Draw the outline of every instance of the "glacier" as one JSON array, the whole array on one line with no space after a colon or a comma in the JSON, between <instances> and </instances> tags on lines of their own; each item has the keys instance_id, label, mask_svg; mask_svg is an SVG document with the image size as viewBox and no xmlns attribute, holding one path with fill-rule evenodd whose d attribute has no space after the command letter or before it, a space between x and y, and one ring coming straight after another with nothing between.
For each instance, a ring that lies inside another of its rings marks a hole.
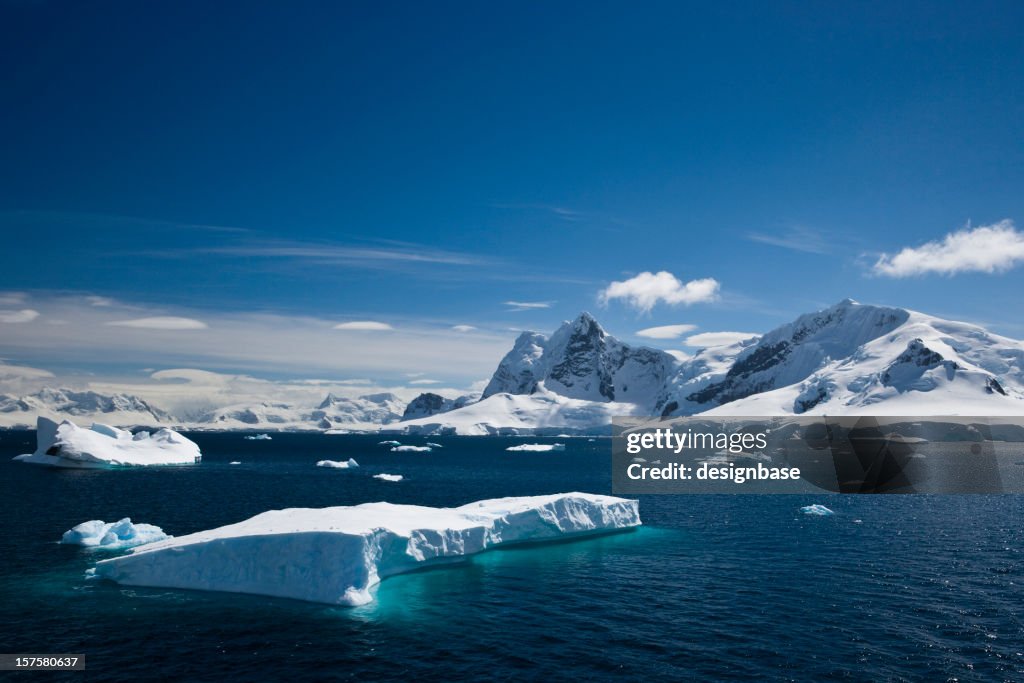
<instances>
[{"instance_id":1,"label":"glacier","mask_svg":"<svg viewBox=\"0 0 1024 683\"><path fill-rule=\"evenodd\" d=\"M93 520L81 523L64 533L60 542L62 544L114 550L130 548L145 544L172 538L163 532L162 528L148 524L133 524L130 518L124 518L117 522L109 523L99 520Z\"/></svg>"},{"instance_id":2,"label":"glacier","mask_svg":"<svg viewBox=\"0 0 1024 683\"><path fill-rule=\"evenodd\" d=\"M34 453L20 455L13 458L26 463L68 468L100 468L124 466L153 466L188 465L200 462L201 456L199 446L180 434L165 428L153 433L143 431L135 433L95 422L88 430L66 420L59 424L43 416L37 419L37 448Z\"/></svg>"},{"instance_id":3,"label":"glacier","mask_svg":"<svg viewBox=\"0 0 1024 683\"><path fill-rule=\"evenodd\" d=\"M319 509L290 509L267 511L238 523L141 546L122 556L97 562L93 575L125 585L247 593L352 607L373 601L371 591L383 578L429 566L450 563L501 545L559 539L634 528L641 525L637 500L575 492L562 494L482 500L453 508L437 508L381 502Z\"/></svg>"}]
</instances>

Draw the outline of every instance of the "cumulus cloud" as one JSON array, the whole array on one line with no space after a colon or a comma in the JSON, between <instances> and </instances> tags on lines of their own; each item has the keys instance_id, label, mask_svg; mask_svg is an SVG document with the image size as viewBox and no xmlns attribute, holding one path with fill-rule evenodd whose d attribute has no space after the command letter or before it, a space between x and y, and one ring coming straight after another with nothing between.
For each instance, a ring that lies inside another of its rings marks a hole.
<instances>
[{"instance_id":1,"label":"cumulus cloud","mask_svg":"<svg viewBox=\"0 0 1024 683\"><path fill-rule=\"evenodd\" d=\"M207 324L199 320L192 318L172 316L154 316L134 319L110 321L106 325L140 329L172 331L207 329Z\"/></svg>"},{"instance_id":2,"label":"cumulus cloud","mask_svg":"<svg viewBox=\"0 0 1024 683\"><path fill-rule=\"evenodd\" d=\"M635 333L637 336L642 337L656 339L674 339L680 337L684 334L697 328L697 325L687 324L679 324L675 325L671 325L652 327L640 330Z\"/></svg>"},{"instance_id":3,"label":"cumulus cloud","mask_svg":"<svg viewBox=\"0 0 1024 683\"><path fill-rule=\"evenodd\" d=\"M390 324L374 321L352 321L341 323L334 325L333 329L340 330L369 331L386 331L395 329Z\"/></svg>"},{"instance_id":4,"label":"cumulus cloud","mask_svg":"<svg viewBox=\"0 0 1024 683\"><path fill-rule=\"evenodd\" d=\"M544 309L550 308L553 302L548 301L542 302L529 302L509 301L505 301L504 305L508 306L510 311L522 311Z\"/></svg>"},{"instance_id":5,"label":"cumulus cloud","mask_svg":"<svg viewBox=\"0 0 1024 683\"><path fill-rule=\"evenodd\" d=\"M475 326L463 324L455 325L450 329L457 332L464 333L472 332L478 329Z\"/></svg>"},{"instance_id":6,"label":"cumulus cloud","mask_svg":"<svg viewBox=\"0 0 1024 683\"><path fill-rule=\"evenodd\" d=\"M600 302L605 303L618 299L643 312L649 312L659 301L670 305L691 305L697 303L712 301L717 298L721 283L712 278L697 279L684 283L666 270L657 273L643 272L634 277L624 281L615 281L599 293Z\"/></svg>"},{"instance_id":7,"label":"cumulus cloud","mask_svg":"<svg viewBox=\"0 0 1024 683\"><path fill-rule=\"evenodd\" d=\"M31 322L40 316L39 312L32 309L22 309L20 310L0 310L0 323L10 323L14 324Z\"/></svg>"},{"instance_id":8,"label":"cumulus cloud","mask_svg":"<svg viewBox=\"0 0 1024 683\"><path fill-rule=\"evenodd\" d=\"M758 336L756 333L744 332L732 332L725 331L721 332L709 332L690 336L685 340L685 344L690 347L705 348L731 344Z\"/></svg>"},{"instance_id":9,"label":"cumulus cloud","mask_svg":"<svg viewBox=\"0 0 1024 683\"><path fill-rule=\"evenodd\" d=\"M882 254L873 266L873 272L879 275L898 278L931 274L953 275L966 272L997 273L1009 270L1024 260L1024 234L1016 230L1012 221L1007 219L991 225L968 228L946 235L941 241L932 241L918 247L906 247L894 255Z\"/></svg>"}]
</instances>

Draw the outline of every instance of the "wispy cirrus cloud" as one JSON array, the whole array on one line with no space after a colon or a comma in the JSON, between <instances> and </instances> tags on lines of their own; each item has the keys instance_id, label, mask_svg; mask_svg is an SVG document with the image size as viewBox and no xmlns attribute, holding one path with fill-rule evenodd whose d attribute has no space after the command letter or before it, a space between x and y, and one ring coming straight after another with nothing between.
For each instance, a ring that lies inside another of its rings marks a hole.
<instances>
[{"instance_id":1,"label":"wispy cirrus cloud","mask_svg":"<svg viewBox=\"0 0 1024 683\"><path fill-rule=\"evenodd\" d=\"M462 333L466 333L474 331L478 329L477 327L471 325L463 324L459 324L452 326L451 330Z\"/></svg>"},{"instance_id":2,"label":"wispy cirrus cloud","mask_svg":"<svg viewBox=\"0 0 1024 683\"><path fill-rule=\"evenodd\" d=\"M652 327L640 330L636 332L636 336L655 339L673 339L681 337L685 333L695 330L698 326L691 324L678 324L676 325L671 325Z\"/></svg>"},{"instance_id":3,"label":"wispy cirrus cloud","mask_svg":"<svg viewBox=\"0 0 1024 683\"><path fill-rule=\"evenodd\" d=\"M208 325L200 320L192 318L173 316L152 316L135 319L108 321L105 325L150 330L159 330L174 331L207 329Z\"/></svg>"},{"instance_id":4,"label":"wispy cirrus cloud","mask_svg":"<svg viewBox=\"0 0 1024 683\"><path fill-rule=\"evenodd\" d=\"M831 243L822 232L802 227L794 227L780 233L771 233L751 232L746 235L747 239L756 242L794 251L815 254L825 254L831 250Z\"/></svg>"},{"instance_id":5,"label":"wispy cirrus cloud","mask_svg":"<svg viewBox=\"0 0 1024 683\"><path fill-rule=\"evenodd\" d=\"M363 246L305 242L276 242L268 241L195 248L192 252L244 258L288 259L328 264L354 265L367 267L384 263L431 264L466 266L478 266L490 263L489 259L466 253L434 249L417 245L387 246Z\"/></svg>"},{"instance_id":6,"label":"wispy cirrus cloud","mask_svg":"<svg viewBox=\"0 0 1024 683\"><path fill-rule=\"evenodd\" d=\"M551 307L555 302L551 301L529 302L514 301L511 300L503 302L505 306L509 307L508 310L512 312L519 312L523 311L547 309Z\"/></svg>"},{"instance_id":7,"label":"wispy cirrus cloud","mask_svg":"<svg viewBox=\"0 0 1024 683\"><path fill-rule=\"evenodd\" d=\"M689 305L716 300L720 289L720 283L712 278L695 279L684 283L672 274L666 271L655 273L645 271L632 278L622 281L615 281L599 293L599 299L603 305L613 300L621 300L628 305L642 312L648 312L657 304L661 302L670 305Z\"/></svg>"},{"instance_id":8,"label":"wispy cirrus cloud","mask_svg":"<svg viewBox=\"0 0 1024 683\"><path fill-rule=\"evenodd\" d=\"M0 323L18 324L31 322L40 316L39 312L33 309L22 309L18 310L0 310Z\"/></svg>"},{"instance_id":9,"label":"wispy cirrus cloud","mask_svg":"<svg viewBox=\"0 0 1024 683\"><path fill-rule=\"evenodd\" d=\"M1024 234L1017 230L1011 220L1005 219L994 224L965 229L947 234L943 239L928 242L918 247L907 247L892 255L883 253L874 264L872 271L876 275L898 278L935 274L950 276L970 272L993 274L1008 271L1024 261Z\"/></svg>"}]
</instances>

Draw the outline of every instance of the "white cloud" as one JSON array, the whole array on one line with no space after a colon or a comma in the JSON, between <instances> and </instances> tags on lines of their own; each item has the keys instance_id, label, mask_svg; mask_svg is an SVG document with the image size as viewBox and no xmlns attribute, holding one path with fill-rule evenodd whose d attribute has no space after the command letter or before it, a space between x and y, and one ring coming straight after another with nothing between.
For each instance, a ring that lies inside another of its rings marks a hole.
<instances>
[{"instance_id":1,"label":"white cloud","mask_svg":"<svg viewBox=\"0 0 1024 683\"><path fill-rule=\"evenodd\" d=\"M613 282L599 294L601 302L606 303L615 299L622 299L629 305L643 312L649 312L659 301L671 305L689 305L716 300L721 283L712 278L697 279L684 283L667 271L661 271L657 273L643 272L629 280Z\"/></svg>"},{"instance_id":2,"label":"white cloud","mask_svg":"<svg viewBox=\"0 0 1024 683\"><path fill-rule=\"evenodd\" d=\"M411 385L427 385L440 384L441 382L440 380L428 379L416 379L408 383Z\"/></svg>"},{"instance_id":3,"label":"white cloud","mask_svg":"<svg viewBox=\"0 0 1024 683\"><path fill-rule=\"evenodd\" d=\"M369 331L387 331L395 329L390 324L374 321L352 321L341 323L334 325L333 329L340 330Z\"/></svg>"},{"instance_id":4,"label":"white cloud","mask_svg":"<svg viewBox=\"0 0 1024 683\"><path fill-rule=\"evenodd\" d=\"M116 301L112 298L100 296L91 295L85 297L86 302L91 306L102 307L111 307L116 305Z\"/></svg>"},{"instance_id":5,"label":"white cloud","mask_svg":"<svg viewBox=\"0 0 1024 683\"><path fill-rule=\"evenodd\" d=\"M529 302L509 301L505 301L504 305L509 306L511 311L522 311L544 309L549 309L554 302Z\"/></svg>"},{"instance_id":6,"label":"white cloud","mask_svg":"<svg viewBox=\"0 0 1024 683\"><path fill-rule=\"evenodd\" d=\"M674 339L679 337L686 333L694 330L698 326L690 324L679 324L675 325L660 326L643 329L636 332L636 336L655 339Z\"/></svg>"},{"instance_id":7,"label":"white cloud","mask_svg":"<svg viewBox=\"0 0 1024 683\"><path fill-rule=\"evenodd\" d=\"M1016 230L1012 221L1007 219L991 225L968 228L946 235L941 241L933 241L916 248L908 247L894 255L882 254L874 265L873 270L876 274L897 278L922 275L933 273L948 275L969 272L993 273L1004 272L1024 261L1024 234Z\"/></svg>"},{"instance_id":8,"label":"white cloud","mask_svg":"<svg viewBox=\"0 0 1024 683\"><path fill-rule=\"evenodd\" d=\"M154 316L127 320L108 321L106 325L140 329L172 331L207 329L207 324L199 320L192 318L172 316Z\"/></svg>"},{"instance_id":9,"label":"white cloud","mask_svg":"<svg viewBox=\"0 0 1024 683\"><path fill-rule=\"evenodd\" d=\"M474 331L478 329L475 326L463 324L458 324L460 325L455 325L450 328L454 331L462 333L466 333Z\"/></svg>"},{"instance_id":10,"label":"white cloud","mask_svg":"<svg viewBox=\"0 0 1024 683\"><path fill-rule=\"evenodd\" d=\"M11 323L13 324L30 322L39 317L40 313L32 309L22 309L20 310L0 310L0 323Z\"/></svg>"},{"instance_id":11,"label":"white cloud","mask_svg":"<svg viewBox=\"0 0 1024 683\"><path fill-rule=\"evenodd\" d=\"M684 342L687 346L694 347L703 348L719 346L731 344L751 338L759 336L758 334L746 332L732 332L725 331L721 332L709 332L690 336Z\"/></svg>"}]
</instances>

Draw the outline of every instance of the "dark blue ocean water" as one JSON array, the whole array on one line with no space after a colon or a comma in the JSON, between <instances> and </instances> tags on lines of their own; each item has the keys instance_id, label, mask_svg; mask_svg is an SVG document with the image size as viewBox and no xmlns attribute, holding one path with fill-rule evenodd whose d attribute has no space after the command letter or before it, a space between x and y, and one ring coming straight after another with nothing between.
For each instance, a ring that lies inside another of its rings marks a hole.
<instances>
[{"instance_id":1,"label":"dark blue ocean water","mask_svg":"<svg viewBox=\"0 0 1024 683\"><path fill-rule=\"evenodd\" d=\"M353 504L381 500L448 507L487 497L581 491L610 493L610 449L608 440L566 439L562 453L506 453L504 447L523 440L496 438L430 438L446 446L429 454L389 453L376 437L278 434L270 441L245 441L240 434L192 433L205 457L198 467L109 471L56 471L8 461L10 456L31 450L31 432L0 432L0 497L5 524L0 539L0 652L85 653L89 671L65 677L90 680L377 680L674 678L698 680L1024 680L1024 496L652 496L639 499L644 529L606 537L490 552L459 565L386 579L371 606L348 609L254 596L133 588L83 579L97 553L56 544L63 531L84 520L131 517L177 535L232 522L272 508ZM316 460L352 457L363 466L356 471L317 469ZM807 517L797 509L816 501L837 511L833 517ZM404 475L397 485L371 478L379 471ZM46 674L18 674L41 681Z\"/></svg>"}]
</instances>

